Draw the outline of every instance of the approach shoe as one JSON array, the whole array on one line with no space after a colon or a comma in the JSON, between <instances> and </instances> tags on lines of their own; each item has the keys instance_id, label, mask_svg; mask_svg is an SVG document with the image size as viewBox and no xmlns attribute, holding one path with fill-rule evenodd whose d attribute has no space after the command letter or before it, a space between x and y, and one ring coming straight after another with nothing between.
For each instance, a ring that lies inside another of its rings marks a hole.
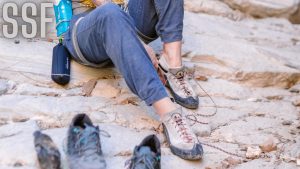
<instances>
[{"instance_id":1,"label":"approach shoe","mask_svg":"<svg viewBox=\"0 0 300 169\"><path fill-rule=\"evenodd\" d=\"M201 144L198 140L196 136L192 131L189 125L188 125L186 117L183 114L182 109L181 107L165 115L162 119L162 123L164 132L168 143L173 154L174 154L185 160L198 160L202 158L203 153L203 149Z\"/></svg>"},{"instance_id":2,"label":"approach shoe","mask_svg":"<svg viewBox=\"0 0 300 169\"><path fill-rule=\"evenodd\" d=\"M34 137L34 144L37 155L38 162L39 166L40 169L60 169L61 167L61 155L57 147L53 142L51 138L47 135L40 132L41 131L37 131L33 133Z\"/></svg>"},{"instance_id":3,"label":"approach shoe","mask_svg":"<svg viewBox=\"0 0 300 169\"><path fill-rule=\"evenodd\" d=\"M89 117L85 114L77 114L73 119L70 126L68 131L67 144L67 156L68 162L70 169L106 169L106 163L102 153L99 130L99 126L95 127Z\"/></svg>"},{"instance_id":4,"label":"approach shoe","mask_svg":"<svg viewBox=\"0 0 300 169\"><path fill-rule=\"evenodd\" d=\"M133 157L129 160L127 165L128 167L128 169L160 169L161 167L160 161L161 159L161 154L160 143L158 139L155 135L149 135L137 146L135 147Z\"/></svg>"},{"instance_id":5,"label":"approach shoe","mask_svg":"<svg viewBox=\"0 0 300 169\"><path fill-rule=\"evenodd\" d=\"M170 68L164 57L165 56L161 56L159 60L159 67L162 71L166 79L167 79L166 86L170 91L175 101L175 102L184 107L191 109L197 109L199 105L199 100L198 96L191 86L183 66L176 68Z\"/></svg>"}]
</instances>

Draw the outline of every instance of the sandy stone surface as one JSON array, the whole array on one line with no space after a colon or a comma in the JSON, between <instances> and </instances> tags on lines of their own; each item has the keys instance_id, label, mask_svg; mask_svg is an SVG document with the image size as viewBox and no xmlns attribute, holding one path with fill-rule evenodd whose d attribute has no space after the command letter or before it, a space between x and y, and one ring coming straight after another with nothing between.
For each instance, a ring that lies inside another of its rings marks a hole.
<instances>
[{"instance_id":1,"label":"sandy stone surface","mask_svg":"<svg viewBox=\"0 0 300 169\"><path fill-rule=\"evenodd\" d=\"M79 113L86 113L92 118L93 122L110 134L110 138L101 136L103 150L109 169L123 169L125 161L129 159L135 146L146 136L150 134L157 134L162 144L162 169L205 169L225 168L256 169L261 168L268 169L279 168L296 169L300 159L300 31L300 25L290 23L287 19L296 14L298 1L276 1L246 0L241 1L229 0L185 0L185 6L186 10L185 17L183 56L184 63L190 72L194 72L195 80L190 81L199 95L200 106L199 110L186 110L193 130L198 136L203 145L205 153L202 161L193 162L185 161L171 154L160 126L159 118L151 107L147 107L138 97L132 94L126 85L123 78L115 68L93 69L72 62L71 82L66 86L60 86L51 81L50 75L52 50L55 43L37 39L25 39L19 38L20 44L14 43L15 39L11 40L0 38L0 169L36 169L36 157L33 145L33 132L39 129L50 135L60 150L65 160L63 144L65 140L68 126L73 116ZM157 41L151 44L158 53L161 49L161 43ZM264 19L254 19L259 16Z\"/></svg>"}]
</instances>

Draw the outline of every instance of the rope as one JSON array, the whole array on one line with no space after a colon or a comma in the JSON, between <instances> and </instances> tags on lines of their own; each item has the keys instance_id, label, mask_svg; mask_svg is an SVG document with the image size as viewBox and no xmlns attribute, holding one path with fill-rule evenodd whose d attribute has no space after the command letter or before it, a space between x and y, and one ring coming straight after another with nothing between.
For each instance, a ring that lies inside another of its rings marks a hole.
<instances>
[{"instance_id":1,"label":"rope","mask_svg":"<svg viewBox=\"0 0 300 169\"><path fill-rule=\"evenodd\" d=\"M209 106L214 108L214 112L211 114L205 114L194 112L192 113L194 114L186 115L186 118L194 123L190 124L193 126L194 125L198 123L198 124L202 124L206 125L210 123L206 122L199 121L197 117L203 117L207 118L212 117L216 115L218 111L218 109L217 105L213 99L204 89L196 80L195 81L193 77L191 79L195 82L200 89L204 92L207 97L209 97L209 98L213 104L213 106ZM202 107L208 107L206 106L199 106Z\"/></svg>"},{"instance_id":2,"label":"rope","mask_svg":"<svg viewBox=\"0 0 300 169\"><path fill-rule=\"evenodd\" d=\"M197 116L205 117L207 118L212 117L216 115L218 111L218 107L216 103L212 97L206 91L195 79L194 81L194 74L192 74L191 78L197 85L205 94L210 99L213 104L213 106L208 106L210 107L214 107L214 112L211 114L203 114L194 112L194 114L192 115L187 115L186 118L193 122L192 126L198 123L198 124L202 124L206 125L210 123L206 122L202 122L198 120ZM245 159L246 157L247 156L236 153L230 152L224 149L219 147L205 142L201 142L202 145L210 147L220 151L229 155L230 155L241 158ZM199 106L202 107L209 107L207 106Z\"/></svg>"}]
</instances>

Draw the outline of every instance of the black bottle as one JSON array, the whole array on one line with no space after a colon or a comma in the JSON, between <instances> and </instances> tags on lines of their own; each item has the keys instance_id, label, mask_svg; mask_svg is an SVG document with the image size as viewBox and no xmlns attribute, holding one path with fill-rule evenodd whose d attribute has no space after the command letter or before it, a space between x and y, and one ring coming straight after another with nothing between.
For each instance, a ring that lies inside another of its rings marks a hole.
<instances>
[{"instance_id":1,"label":"black bottle","mask_svg":"<svg viewBox=\"0 0 300 169\"><path fill-rule=\"evenodd\" d=\"M70 79L70 59L71 57L69 51L65 48L61 42L59 44L55 46L53 50L52 63L52 69L51 76L52 80L61 85L65 85L69 83Z\"/></svg>"}]
</instances>

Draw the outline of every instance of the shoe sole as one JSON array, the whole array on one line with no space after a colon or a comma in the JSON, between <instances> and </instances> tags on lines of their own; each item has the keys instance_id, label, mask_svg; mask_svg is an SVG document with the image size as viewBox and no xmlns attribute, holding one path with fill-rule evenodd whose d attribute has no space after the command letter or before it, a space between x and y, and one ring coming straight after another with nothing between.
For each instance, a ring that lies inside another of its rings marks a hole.
<instances>
[{"instance_id":1,"label":"shoe sole","mask_svg":"<svg viewBox=\"0 0 300 169\"><path fill-rule=\"evenodd\" d=\"M184 107L190 109L198 109L199 105L199 101L198 96L196 102L198 103L194 104L188 104L183 101L184 99L177 95L171 87L168 80L167 81L165 86L170 90L171 94L173 97L175 101L175 102ZM166 76L165 78L167 79Z\"/></svg>"},{"instance_id":2,"label":"shoe sole","mask_svg":"<svg viewBox=\"0 0 300 169\"><path fill-rule=\"evenodd\" d=\"M164 133L165 133L166 138L168 143L170 147L171 152L175 155L185 160L195 161L203 159L202 158L203 154L203 150L201 145L199 144L200 147L197 147L197 149L189 150L181 150L171 144L168 132L164 124L162 124ZM196 152L198 148L199 152Z\"/></svg>"}]
</instances>

